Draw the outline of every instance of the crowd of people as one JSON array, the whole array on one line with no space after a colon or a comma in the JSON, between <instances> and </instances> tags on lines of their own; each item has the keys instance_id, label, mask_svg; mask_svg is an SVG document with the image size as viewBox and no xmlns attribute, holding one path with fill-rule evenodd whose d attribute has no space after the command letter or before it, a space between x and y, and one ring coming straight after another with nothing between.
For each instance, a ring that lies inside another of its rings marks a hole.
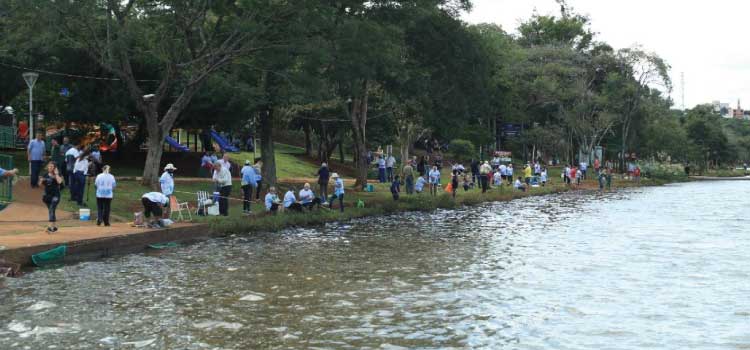
<instances>
[{"instance_id":1,"label":"crowd of people","mask_svg":"<svg viewBox=\"0 0 750 350\"><path fill-rule=\"evenodd\" d=\"M512 162L497 156L485 161L471 160L468 168L460 163L450 164L449 182L442 179L443 159L439 143L430 143L435 151L406 160L398 172L397 161L393 154L386 154L380 149L370 155L379 183L390 183L389 189L394 200L399 200L402 190L408 195L427 192L433 197L444 191L455 197L461 187L466 192L476 188L484 193L494 188L509 187L517 191L527 192L533 187L545 187L550 180L548 168L540 162L527 163L517 170ZM30 165L30 183L33 188L43 187L42 199L49 212L48 232L57 232L55 211L61 200L63 189L69 189L70 200L84 207L84 194L87 178L94 178L97 207L97 225L110 226L110 213L116 182L109 166L103 165L101 155L96 147L85 148L79 144L72 144L66 136L60 143L52 139L48 158L44 135L40 133L28 143L27 154ZM251 215L253 202L260 201L263 190L262 161L246 160L240 170L234 169L228 154L223 154L221 158L207 150L200 159L201 174L210 177L214 185L213 198L218 205L218 215L229 216L229 200L242 200L243 215ZM268 187L262 202L266 211L273 214L283 211L299 212L325 207L332 210L336 204L343 213L345 188L343 179L323 162L317 172L317 195L309 182L298 188L290 185L282 197L274 186ZM159 179L160 191L144 193L141 197L144 216L149 220L148 227L159 227L161 219L176 202L175 173L178 169L171 163L165 166ZM589 165L584 161L577 165L567 164L561 170L561 182L569 186L576 186L589 177ZM601 191L611 186L613 170L612 163L601 164L597 157L592 166ZM242 199L232 198L233 171L239 175ZM640 180L641 170L636 164L628 168L629 175L636 181ZM14 177L18 170L0 170L0 177ZM329 183L333 186L329 194Z\"/></svg>"}]
</instances>

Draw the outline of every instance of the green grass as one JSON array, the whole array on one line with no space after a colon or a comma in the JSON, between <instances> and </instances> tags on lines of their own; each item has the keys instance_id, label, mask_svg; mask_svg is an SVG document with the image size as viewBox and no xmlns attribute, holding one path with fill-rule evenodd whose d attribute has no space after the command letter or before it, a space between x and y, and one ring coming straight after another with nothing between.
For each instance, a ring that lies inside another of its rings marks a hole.
<instances>
[{"instance_id":1,"label":"green grass","mask_svg":"<svg viewBox=\"0 0 750 350\"><path fill-rule=\"evenodd\" d=\"M276 169L277 177L282 179L301 178L306 178L315 177L318 169L316 165L300 158L304 155L304 149L298 147L282 144L275 144L274 149L276 164ZM230 153L230 159L238 164L244 164L245 160L253 160L253 152L240 152L238 153ZM260 150L257 150L258 157L260 157Z\"/></svg>"}]
</instances>

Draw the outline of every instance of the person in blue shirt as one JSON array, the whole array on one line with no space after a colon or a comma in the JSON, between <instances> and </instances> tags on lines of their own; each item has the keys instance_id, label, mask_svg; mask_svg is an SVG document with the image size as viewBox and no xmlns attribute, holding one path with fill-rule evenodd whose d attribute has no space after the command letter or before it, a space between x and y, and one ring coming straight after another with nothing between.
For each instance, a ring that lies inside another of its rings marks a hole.
<instances>
[{"instance_id":1,"label":"person in blue shirt","mask_svg":"<svg viewBox=\"0 0 750 350\"><path fill-rule=\"evenodd\" d=\"M262 189L262 170L263 162L259 160L258 160L254 166L253 169L255 170L256 178L255 176L256 182L255 180L256 186L255 184L256 196L256 200L260 200L260 193Z\"/></svg>"},{"instance_id":2,"label":"person in blue shirt","mask_svg":"<svg viewBox=\"0 0 750 350\"><path fill-rule=\"evenodd\" d=\"M424 189L424 187L427 183L424 176L419 176L415 184L415 192L418 193L422 193Z\"/></svg>"},{"instance_id":3,"label":"person in blue shirt","mask_svg":"<svg viewBox=\"0 0 750 350\"><path fill-rule=\"evenodd\" d=\"M266 211L270 212L274 214L278 212L278 208L281 203L276 193L276 188L272 185L265 197L265 205Z\"/></svg>"},{"instance_id":4,"label":"person in blue shirt","mask_svg":"<svg viewBox=\"0 0 750 350\"><path fill-rule=\"evenodd\" d=\"M331 197L329 201L329 209L333 209L333 204L335 199L339 200L340 211L344 213L344 183L337 173L333 173L331 176L334 182L334 193Z\"/></svg>"},{"instance_id":5,"label":"person in blue shirt","mask_svg":"<svg viewBox=\"0 0 750 350\"><path fill-rule=\"evenodd\" d=\"M31 171L30 175L31 185L32 188L39 188L39 177L42 166L43 166L46 149L45 143L43 139L43 135L41 132L36 134L36 138L30 141L28 145L27 152L28 161L30 162Z\"/></svg>"},{"instance_id":6,"label":"person in blue shirt","mask_svg":"<svg viewBox=\"0 0 750 350\"><path fill-rule=\"evenodd\" d=\"M6 170L2 168L0 168L0 178L5 177L11 178L15 176L18 172L18 169Z\"/></svg>"},{"instance_id":7,"label":"person in blue shirt","mask_svg":"<svg viewBox=\"0 0 750 350\"><path fill-rule=\"evenodd\" d=\"M380 156L377 161L378 167L378 174L379 182L381 183L385 183L386 181L386 162L384 158L385 157Z\"/></svg>"},{"instance_id":8,"label":"person in blue shirt","mask_svg":"<svg viewBox=\"0 0 750 350\"><path fill-rule=\"evenodd\" d=\"M283 202L284 209L300 212L302 211L302 204L298 202L297 201L294 191L294 187L290 187L286 193L285 194Z\"/></svg>"},{"instance_id":9,"label":"person in blue shirt","mask_svg":"<svg viewBox=\"0 0 750 350\"><path fill-rule=\"evenodd\" d=\"M246 216L251 213L251 205L252 193L253 189L257 186L255 169L251 165L250 160L246 160L244 167L240 170L241 178L241 186L243 193L243 212Z\"/></svg>"},{"instance_id":10,"label":"person in blue shirt","mask_svg":"<svg viewBox=\"0 0 750 350\"><path fill-rule=\"evenodd\" d=\"M431 171L430 171L428 175L429 177L430 191L431 195L436 196L441 184L440 179L440 171L439 171L437 166L433 166Z\"/></svg>"}]
</instances>

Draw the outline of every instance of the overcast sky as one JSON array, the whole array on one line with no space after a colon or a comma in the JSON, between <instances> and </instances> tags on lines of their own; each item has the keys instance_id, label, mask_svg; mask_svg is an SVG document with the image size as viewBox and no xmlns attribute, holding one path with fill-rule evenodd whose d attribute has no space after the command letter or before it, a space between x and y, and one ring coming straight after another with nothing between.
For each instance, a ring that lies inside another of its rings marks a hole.
<instances>
[{"instance_id":1,"label":"overcast sky","mask_svg":"<svg viewBox=\"0 0 750 350\"><path fill-rule=\"evenodd\" d=\"M678 109L681 105L680 73L685 72L685 104L689 108L697 104L708 103L714 100L729 102L735 108L738 99L742 99L744 108L750 107L750 53L743 39L750 31L745 14L750 13L750 1L736 0L691 1L681 0L633 0L625 1L603 0L569 0L568 4L577 12L590 16L593 30L598 33L598 39L618 48L640 44L646 50L656 52L672 66L671 74L674 87L672 95ZM554 0L473 0L474 10L464 16L464 20L473 23L489 22L500 24L507 31L515 33L519 23L530 17L535 8L540 14L559 14L559 7Z\"/></svg>"}]
</instances>

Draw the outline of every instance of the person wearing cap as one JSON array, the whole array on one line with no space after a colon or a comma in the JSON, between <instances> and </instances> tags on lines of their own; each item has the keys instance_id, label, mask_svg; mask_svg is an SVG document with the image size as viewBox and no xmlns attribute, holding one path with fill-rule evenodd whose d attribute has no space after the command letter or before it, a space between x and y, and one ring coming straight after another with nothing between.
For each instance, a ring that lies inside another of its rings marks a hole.
<instances>
[{"instance_id":1,"label":"person wearing cap","mask_svg":"<svg viewBox=\"0 0 750 350\"><path fill-rule=\"evenodd\" d=\"M278 208L281 203L276 193L276 188L272 185L265 197L265 205L266 211L274 214L278 212Z\"/></svg>"},{"instance_id":2,"label":"person wearing cap","mask_svg":"<svg viewBox=\"0 0 750 350\"><path fill-rule=\"evenodd\" d=\"M344 183L337 173L333 173L331 176L334 181L334 193L331 197L329 201L329 209L333 208L334 199L338 199L340 207L340 211L343 212L344 210L344 191L345 193L344 187Z\"/></svg>"},{"instance_id":3,"label":"person wearing cap","mask_svg":"<svg viewBox=\"0 0 750 350\"><path fill-rule=\"evenodd\" d=\"M228 216L228 198L231 193L232 183L231 175L228 168L224 168L221 162L217 162L214 166L214 172L213 179L219 192L219 209L220 215L224 216Z\"/></svg>"},{"instance_id":4,"label":"person wearing cap","mask_svg":"<svg viewBox=\"0 0 750 350\"><path fill-rule=\"evenodd\" d=\"M489 178L489 174L492 170L492 168L489 163L488 161L484 161L484 162L480 167L479 171L480 175L480 181L482 189L482 193L486 193L488 189Z\"/></svg>"},{"instance_id":5,"label":"person wearing cap","mask_svg":"<svg viewBox=\"0 0 750 350\"><path fill-rule=\"evenodd\" d=\"M317 173L318 177L318 182L320 189L320 194L322 201L326 201L328 196L328 185L330 178L330 172L327 163L323 162Z\"/></svg>"},{"instance_id":6,"label":"person wearing cap","mask_svg":"<svg viewBox=\"0 0 750 350\"><path fill-rule=\"evenodd\" d=\"M169 163L164 167L163 172L159 179L161 193L165 195L169 199L171 204L171 197L173 196L175 187L174 182L174 173L177 169L173 164ZM167 210L168 214L171 214L169 207Z\"/></svg>"},{"instance_id":7,"label":"person wearing cap","mask_svg":"<svg viewBox=\"0 0 750 350\"><path fill-rule=\"evenodd\" d=\"M110 221L111 203L113 199L113 191L116 186L116 182L114 177L110 172L110 165L104 165L101 173L96 176L95 181L97 208L97 226L101 225L103 222L105 226L110 226Z\"/></svg>"},{"instance_id":8,"label":"person wearing cap","mask_svg":"<svg viewBox=\"0 0 750 350\"><path fill-rule=\"evenodd\" d=\"M168 207L169 203L169 198L163 194L159 192L148 192L143 195L141 200L144 210L144 214L147 219L153 215L153 219L148 225L149 228L156 228L160 227L159 221L163 214L162 208Z\"/></svg>"},{"instance_id":9,"label":"person wearing cap","mask_svg":"<svg viewBox=\"0 0 750 350\"><path fill-rule=\"evenodd\" d=\"M256 185L256 176L255 171L252 166L250 160L246 160L245 163L240 172L241 174L241 186L243 193L243 213L247 215L251 213L251 202L253 189Z\"/></svg>"},{"instance_id":10,"label":"person wearing cap","mask_svg":"<svg viewBox=\"0 0 750 350\"><path fill-rule=\"evenodd\" d=\"M321 204L321 199L316 197L313 192L309 183L305 183L302 190L299 191L299 198L303 207L307 208L311 211L316 204L319 208Z\"/></svg>"}]
</instances>

